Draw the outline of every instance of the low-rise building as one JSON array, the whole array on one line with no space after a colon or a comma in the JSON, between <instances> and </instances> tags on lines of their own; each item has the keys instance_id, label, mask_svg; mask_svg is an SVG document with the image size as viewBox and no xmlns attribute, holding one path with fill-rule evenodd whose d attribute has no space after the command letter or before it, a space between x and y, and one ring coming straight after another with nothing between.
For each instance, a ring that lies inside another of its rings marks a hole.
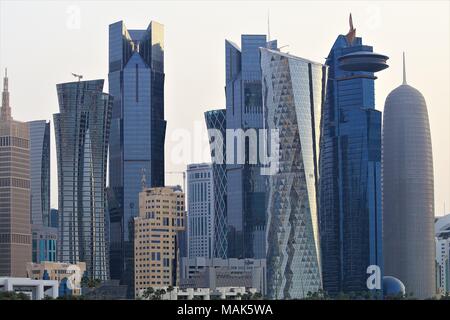
<instances>
[{"instance_id":1,"label":"low-rise building","mask_svg":"<svg viewBox=\"0 0 450 320\"><path fill-rule=\"evenodd\" d=\"M225 259L213 258L215 259L199 258L182 258L180 265L180 288L209 288L213 290L220 287L235 287L254 288L264 296L266 293L266 259L234 259L236 258Z\"/></svg>"},{"instance_id":2,"label":"low-rise building","mask_svg":"<svg viewBox=\"0 0 450 320\"><path fill-rule=\"evenodd\" d=\"M80 262L76 264L63 263L59 262L51 262L46 261L39 263L27 263L27 274L29 278L37 280L54 280L58 282L59 286L59 296L68 295L81 295L81 282L86 270L86 266L85 262Z\"/></svg>"},{"instance_id":3,"label":"low-rise building","mask_svg":"<svg viewBox=\"0 0 450 320\"><path fill-rule=\"evenodd\" d=\"M53 298L58 298L58 281L54 280L37 280L28 278L8 277L0 277L0 291L7 292L23 293L27 295L32 300L39 300L43 299L47 296Z\"/></svg>"},{"instance_id":4,"label":"low-rise building","mask_svg":"<svg viewBox=\"0 0 450 320\"><path fill-rule=\"evenodd\" d=\"M185 288L173 287L169 289L169 287L164 287L160 289L162 289L164 293L157 298L164 300L239 300L247 294L252 296L258 292L258 290L254 288L238 287L218 287L214 289L208 288ZM145 296L145 290L140 290L138 296L143 299L152 299L157 294L156 292L149 296Z\"/></svg>"}]
</instances>

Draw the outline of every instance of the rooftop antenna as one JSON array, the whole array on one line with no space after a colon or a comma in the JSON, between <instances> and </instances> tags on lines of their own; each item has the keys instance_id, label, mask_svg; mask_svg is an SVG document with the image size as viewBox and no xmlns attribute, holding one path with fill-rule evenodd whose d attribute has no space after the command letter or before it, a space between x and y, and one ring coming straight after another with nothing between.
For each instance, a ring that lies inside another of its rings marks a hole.
<instances>
[{"instance_id":1,"label":"rooftop antenna","mask_svg":"<svg viewBox=\"0 0 450 320\"><path fill-rule=\"evenodd\" d=\"M79 83L83 77L82 75L77 75L79 74L72 73L72 76L76 77L77 78L78 78Z\"/></svg>"},{"instance_id":2,"label":"rooftop antenna","mask_svg":"<svg viewBox=\"0 0 450 320\"><path fill-rule=\"evenodd\" d=\"M401 84L405 85L407 84L406 79L406 74L405 59L405 52L403 52L403 83Z\"/></svg>"}]
</instances>

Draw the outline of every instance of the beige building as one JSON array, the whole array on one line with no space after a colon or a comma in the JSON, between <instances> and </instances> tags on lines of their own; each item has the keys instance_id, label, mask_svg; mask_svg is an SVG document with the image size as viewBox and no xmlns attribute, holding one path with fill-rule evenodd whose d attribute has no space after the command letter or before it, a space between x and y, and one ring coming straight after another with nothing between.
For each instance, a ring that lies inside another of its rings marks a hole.
<instances>
[{"instance_id":1,"label":"beige building","mask_svg":"<svg viewBox=\"0 0 450 320\"><path fill-rule=\"evenodd\" d=\"M30 166L29 143L29 132L27 123L13 120L9 103L8 79L6 71L3 83L2 104L0 120L0 276L13 277L24 277L26 273L26 263L31 261L32 255L32 246L30 208Z\"/></svg>"},{"instance_id":2,"label":"beige building","mask_svg":"<svg viewBox=\"0 0 450 320\"><path fill-rule=\"evenodd\" d=\"M134 218L135 236L134 234L135 288L136 295L149 287L154 288L172 286L176 286L178 253L177 242L177 233L185 229L185 196L180 187L160 187L156 188L146 188L139 195L139 217Z\"/></svg>"},{"instance_id":3,"label":"beige building","mask_svg":"<svg viewBox=\"0 0 450 320\"><path fill-rule=\"evenodd\" d=\"M38 280L57 280L59 284L60 282L67 278L67 284L73 295L81 295L81 281L84 274L86 270L86 262L80 262L75 264L56 262L49 262L33 263L29 262L31 263L27 263L27 277L31 279Z\"/></svg>"}]
</instances>

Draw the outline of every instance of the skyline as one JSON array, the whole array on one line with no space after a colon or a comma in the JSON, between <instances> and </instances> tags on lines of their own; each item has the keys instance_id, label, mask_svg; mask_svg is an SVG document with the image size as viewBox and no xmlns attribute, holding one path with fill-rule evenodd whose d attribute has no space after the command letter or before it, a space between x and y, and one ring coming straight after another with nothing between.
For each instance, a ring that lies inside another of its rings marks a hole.
<instances>
[{"instance_id":1,"label":"skyline","mask_svg":"<svg viewBox=\"0 0 450 320\"><path fill-rule=\"evenodd\" d=\"M223 47L225 39L239 43L240 33L267 33L267 9L270 8L270 37L279 41L280 46L291 44L285 51L323 63L337 32L344 35L348 29L348 15L351 11L357 34L373 45L376 52L381 52L389 56L389 68L380 75L377 83L375 105L382 112L386 95L401 83L402 75L401 53L406 50L406 65L408 81L424 94L429 110L433 147L435 182L435 215L441 215L450 211L449 125L450 121L449 76L445 71L449 69L449 2L434 2L432 7L431 3L415 2L407 6L401 4L405 14L402 25L398 24L395 16L397 3L391 4L371 2L362 4L351 2L347 5L327 3L325 15L326 25L310 17L308 11L319 7L323 10L323 2L316 4L303 1L277 3L265 2L260 7L251 2L225 4L221 2L206 3L200 2L136 3L150 10L136 10L135 6L119 9L121 2L108 3L102 2L89 3L82 1L75 4L68 2L22 2L0 1L0 67L9 69L12 114L19 121L51 120L58 109L56 90L56 83L72 81L71 72L81 73L88 79L107 78L108 25L122 19L131 29L145 28L152 19L165 25L166 99L167 140L166 151L166 171L186 170L186 166L171 163L170 150L176 144L171 137L176 128L192 129L194 120L201 122L207 138L202 112L211 109L221 109L225 107L225 72ZM202 13L196 10L201 6L210 15L197 19L188 13L185 18L172 15L177 6L187 7L200 17ZM51 207L57 207L57 187L56 166L53 164L51 182ZM80 8L80 29L71 29L70 15L66 10ZM32 29L38 34L46 30L53 32L46 37L25 38L24 32ZM54 131L52 127L51 132L52 148L51 162L56 164ZM306 45L309 35L303 29L314 27L312 34L316 41ZM181 184L181 177L166 176L168 184ZM233 12L236 24L230 25L221 22L226 21L229 12ZM94 13L99 6L105 11L100 17ZM199 50L192 50L196 44L200 44L210 41ZM207 22L214 22L215 26L201 30ZM187 159L186 164L210 159ZM87 49L67 52L71 46ZM191 24L189 29L183 21L186 17ZM246 15L250 9L255 13L251 18ZM431 76L441 81L428 81ZM34 59L26 59L31 51ZM30 6L26 11L22 9L26 4ZM202 95L196 94L200 86ZM403 43L397 43L400 35ZM447 210L443 212L444 200ZM43 13L47 14L46 19L42 19ZM30 110L28 106L39 106ZM417 40L427 38L425 42ZM294 18L290 12L297 14Z\"/></svg>"}]
</instances>

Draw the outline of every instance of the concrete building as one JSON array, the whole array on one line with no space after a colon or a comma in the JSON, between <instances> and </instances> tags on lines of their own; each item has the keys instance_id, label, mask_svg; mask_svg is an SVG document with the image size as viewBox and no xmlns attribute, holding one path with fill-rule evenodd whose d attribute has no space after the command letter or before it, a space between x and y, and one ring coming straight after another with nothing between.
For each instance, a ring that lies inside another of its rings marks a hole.
<instances>
[{"instance_id":1,"label":"concrete building","mask_svg":"<svg viewBox=\"0 0 450 320\"><path fill-rule=\"evenodd\" d=\"M8 79L6 70L3 84L2 103L0 121L0 276L24 277L26 273L26 263L31 261L32 245L30 207L30 165L29 132L27 123L17 121L12 119L9 101Z\"/></svg>"},{"instance_id":2,"label":"concrete building","mask_svg":"<svg viewBox=\"0 0 450 320\"><path fill-rule=\"evenodd\" d=\"M178 260L177 233L185 229L185 196L180 187L171 187L143 188L143 191L139 193L139 216L134 219L134 261L135 279L134 284L136 297L140 291L150 287L176 286Z\"/></svg>"},{"instance_id":3,"label":"concrete building","mask_svg":"<svg viewBox=\"0 0 450 320\"><path fill-rule=\"evenodd\" d=\"M202 163L200 164L190 164L187 168L187 219L188 223L187 227L188 231L188 257L191 258L199 257L212 258L214 253L214 225L215 215L213 185L214 187L212 164Z\"/></svg>"},{"instance_id":4,"label":"concrete building","mask_svg":"<svg viewBox=\"0 0 450 320\"><path fill-rule=\"evenodd\" d=\"M54 298L58 298L58 281L52 280L35 280L27 278L7 277L0 277L0 291L10 292L23 293L29 296L31 300L41 300L48 296Z\"/></svg>"},{"instance_id":5,"label":"concrete building","mask_svg":"<svg viewBox=\"0 0 450 320\"><path fill-rule=\"evenodd\" d=\"M167 291L168 287L162 287L167 292L161 296L161 300L241 300L242 296L249 293L254 294L258 292L255 288L238 287L218 287L214 289L206 288L184 288L174 287L172 291ZM144 292L142 289L139 296L142 297Z\"/></svg>"},{"instance_id":6,"label":"concrete building","mask_svg":"<svg viewBox=\"0 0 450 320\"><path fill-rule=\"evenodd\" d=\"M209 288L213 290L220 287L238 287L253 288L263 295L265 295L267 290L266 279L266 259L234 259L236 258L224 259L216 258L212 259L202 258L182 258L180 265L180 288Z\"/></svg>"},{"instance_id":7,"label":"concrete building","mask_svg":"<svg viewBox=\"0 0 450 320\"><path fill-rule=\"evenodd\" d=\"M27 277L36 280L53 280L57 281L60 295L81 295L81 282L86 270L86 263L82 262L75 264L56 262L42 262L40 263L27 263Z\"/></svg>"},{"instance_id":8,"label":"concrete building","mask_svg":"<svg viewBox=\"0 0 450 320\"><path fill-rule=\"evenodd\" d=\"M412 293L416 298L423 299L436 295L435 274L434 187L433 162L431 135L426 102L422 94L406 82L406 73L405 64L403 60L403 83L389 93L386 99L383 117L383 154L382 161L383 183L383 252L385 275L396 277L404 283L407 293Z\"/></svg>"},{"instance_id":9,"label":"concrete building","mask_svg":"<svg viewBox=\"0 0 450 320\"><path fill-rule=\"evenodd\" d=\"M436 286L438 294L445 294L450 293L450 214L442 216L435 219L435 233L436 255Z\"/></svg>"}]
</instances>

